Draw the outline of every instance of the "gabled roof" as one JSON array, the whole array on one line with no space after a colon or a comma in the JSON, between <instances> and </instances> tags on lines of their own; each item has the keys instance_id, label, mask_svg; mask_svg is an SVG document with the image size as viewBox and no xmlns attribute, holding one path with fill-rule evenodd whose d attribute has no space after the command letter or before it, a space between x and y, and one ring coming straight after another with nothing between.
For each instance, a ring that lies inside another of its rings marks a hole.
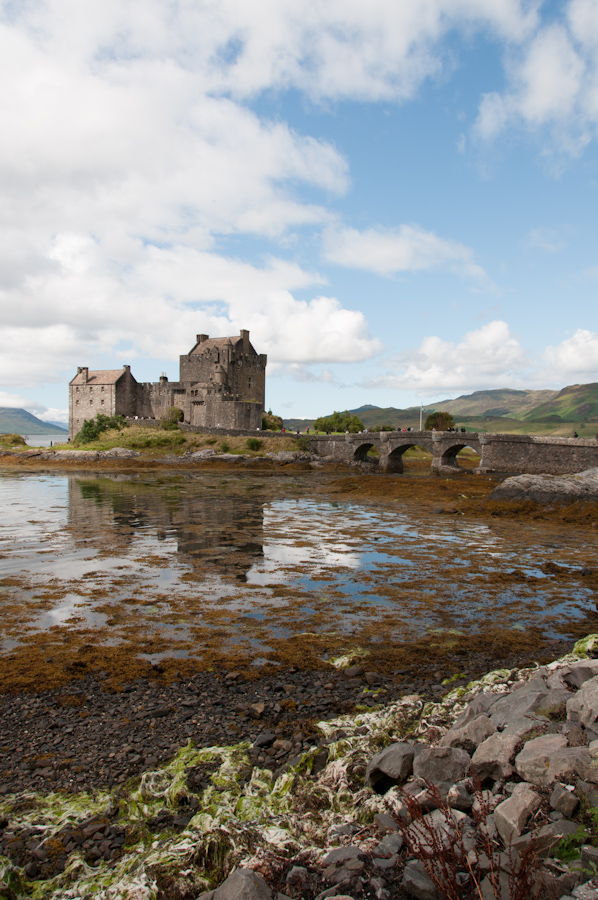
<instances>
[{"instance_id":1,"label":"gabled roof","mask_svg":"<svg viewBox=\"0 0 598 900\"><path fill-rule=\"evenodd\" d=\"M87 380L85 380L84 373L79 373L74 377L70 383L76 385L82 385L86 384L97 385L107 385L114 384L126 373L123 368L118 370L97 370L88 372Z\"/></svg>"}]
</instances>

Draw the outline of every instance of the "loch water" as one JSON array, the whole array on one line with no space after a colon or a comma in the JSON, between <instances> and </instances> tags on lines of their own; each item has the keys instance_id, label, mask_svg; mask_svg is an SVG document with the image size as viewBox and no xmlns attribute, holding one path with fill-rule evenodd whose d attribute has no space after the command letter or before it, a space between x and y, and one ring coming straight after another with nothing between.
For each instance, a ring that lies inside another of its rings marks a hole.
<instances>
[{"instance_id":1,"label":"loch water","mask_svg":"<svg viewBox=\"0 0 598 900\"><path fill-rule=\"evenodd\" d=\"M0 605L2 611L0 653L19 653L43 633L68 634L68 640L128 646L136 654L152 661L199 656L213 647L245 652L255 664L276 658L299 639L310 641L324 659L334 652L419 639L424 635L483 633L489 626L511 633L533 631L546 638L570 638L588 631L596 617L596 595L579 573L596 554L598 539L581 539L575 530L520 521L488 523L465 517L448 517L418 510L417 504L341 501L328 498L326 476L235 474L110 475L6 472L0 472ZM558 563L559 578L547 570L547 562Z\"/></svg>"}]
</instances>

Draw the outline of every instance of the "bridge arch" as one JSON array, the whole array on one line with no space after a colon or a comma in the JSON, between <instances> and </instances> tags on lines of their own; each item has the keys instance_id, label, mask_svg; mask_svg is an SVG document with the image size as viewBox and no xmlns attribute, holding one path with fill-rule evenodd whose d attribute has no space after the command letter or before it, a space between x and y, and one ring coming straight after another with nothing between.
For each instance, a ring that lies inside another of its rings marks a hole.
<instances>
[{"instance_id":1,"label":"bridge arch","mask_svg":"<svg viewBox=\"0 0 598 900\"><path fill-rule=\"evenodd\" d=\"M452 443L445 444L442 449L442 453L434 457L432 464L432 470L440 473L444 473L448 474L460 471L467 471L466 467L459 464L457 457L461 450L470 447L475 453L479 452L467 441L462 438Z\"/></svg>"},{"instance_id":2,"label":"bridge arch","mask_svg":"<svg viewBox=\"0 0 598 900\"><path fill-rule=\"evenodd\" d=\"M366 461L369 450L376 446L373 441L364 441L363 443L359 443L354 449L353 456L353 460L364 462Z\"/></svg>"}]
</instances>

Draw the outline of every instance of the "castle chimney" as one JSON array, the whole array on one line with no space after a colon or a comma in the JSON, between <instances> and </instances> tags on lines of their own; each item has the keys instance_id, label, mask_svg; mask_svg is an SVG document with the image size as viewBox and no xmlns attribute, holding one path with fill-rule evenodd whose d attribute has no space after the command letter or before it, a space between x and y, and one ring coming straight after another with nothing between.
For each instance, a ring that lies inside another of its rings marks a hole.
<instances>
[{"instance_id":1,"label":"castle chimney","mask_svg":"<svg viewBox=\"0 0 598 900\"><path fill-rule=\"evenodd\" d=\"M199 344L204 342L208 340L209 336L205 334L197 334L196 337L196 343Z\"/></svg>"},{"instance_id":2,"label":"castle chimney","mask_svg":"<svg viewBox=\"0 0 598 900\"><path fill-rule=\"evenodd\" d=\"M243 348L244 352L248 352L249 348L249 331L241 329L240 331L240 335L243 341Z\"/></svg>"},{"instance_id":3,"label":"castle chimney","mask_svg":"<svg viewBox=\"0 0 598 900\"><path fill-rule=\"evenodd\" d=\"M83 377L83 383L87 385L88 379L88 367L78 367L77 374L81 374Z\"/></svg>"},{"instance_id":4,"label":"castle chimney","mask_svg":"<svg viewBox=\"0 0 598 900\"><path fill-rule=\"evenodd\" d=\"M126 372L130 372L130 365L123 365L123 371Z\"/></svg>"}]
</instances>

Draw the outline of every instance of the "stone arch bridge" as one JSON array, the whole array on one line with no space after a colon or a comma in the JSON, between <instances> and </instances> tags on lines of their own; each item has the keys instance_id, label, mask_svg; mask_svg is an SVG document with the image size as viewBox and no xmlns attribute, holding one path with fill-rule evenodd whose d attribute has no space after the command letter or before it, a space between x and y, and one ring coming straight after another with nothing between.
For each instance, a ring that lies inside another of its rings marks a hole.
<instances>
[{"instance_id":1,"label":"stone arch bridge","mask_svg":"<svg viewBox=\"0 0 598 900\"><path fill-rule=\"evenodd\" d=\"M598 440L504 434L423 431L419 432L378 432L338 435L315 435L309 437L312 451L323 457L327 456L346 461L365 461L371 448L376 448L380 453L379 470L391 473L403 473L403 453L411 447L418 446L432 453L432 472L439 475L456 474L465 470L459 465L457 454L467 446L480 455L479 465L474 471L481 474L494 472L502 474L562 474L579 472L598 465Z\"/></svg>"}]
</instances>

